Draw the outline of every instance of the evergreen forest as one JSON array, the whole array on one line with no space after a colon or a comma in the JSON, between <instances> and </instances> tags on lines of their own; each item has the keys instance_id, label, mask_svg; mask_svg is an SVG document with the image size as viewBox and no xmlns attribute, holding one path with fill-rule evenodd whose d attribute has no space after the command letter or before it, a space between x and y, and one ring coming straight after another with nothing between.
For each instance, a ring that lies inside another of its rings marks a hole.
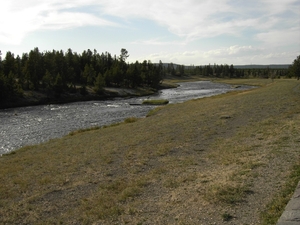
<instances>
[{"instance_id":1,"label":"evergreen forest","mask_svg":"<svg viewBox=\"0 0 300 225\"><path fill-rule=\"evenodd\" d=\"M170 63L153 63L147 59L142 62L128 63L126 61L129 56L127 49L121 49L119 56L113 56L107 52L101 54L96 51L86 50L79 54L69 49L65 52L55 50L42 52L36 47L28 53L23 53L21 57L19 55L15 56L12 52L8 51L4 57L0 52L0 103L10 102L22 97L25 91L39 91L58 98L64 93L74 93L79 92L84 95L87 87L91 87L95 94L102 95L105 87L124 87L128 88L147 87L157 89L166 76L177 76L196 75L204 77L229 78L269 78L292 77L299 74L299 56L295 60L289 69L283 68L272 69L270 68L246 68L240 69L236 68L232 65L221 65L187 66Z\"/></svg>"}]
</instances>

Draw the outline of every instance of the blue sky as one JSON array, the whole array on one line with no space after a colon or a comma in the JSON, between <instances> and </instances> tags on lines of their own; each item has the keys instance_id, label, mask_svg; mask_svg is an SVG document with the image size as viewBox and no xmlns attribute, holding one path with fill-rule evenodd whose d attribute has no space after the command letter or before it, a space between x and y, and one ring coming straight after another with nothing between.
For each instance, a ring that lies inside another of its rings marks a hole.
<instances>
[{"instance_id":1,"label":"blue sky","mask_svg":"<svg viewBox=\"0 0 300 225\"><path fill-rule=\"evenodd\" d=\"M0 0L0 48L3 58L8 50L16 55L31 51L36 46L42 51L61 50L65 51L69 48L78 53L88 49L119 55L121 48L126 48L131 56L126 60L130 62L148 60L155 62L170 62L187 65L222 64L232 64L236 65L251 64L280 64L291 63L300 53L300 0L294 0L170 0L161 1L155 0L27 0Z\"/></svg>"}]
</instances>

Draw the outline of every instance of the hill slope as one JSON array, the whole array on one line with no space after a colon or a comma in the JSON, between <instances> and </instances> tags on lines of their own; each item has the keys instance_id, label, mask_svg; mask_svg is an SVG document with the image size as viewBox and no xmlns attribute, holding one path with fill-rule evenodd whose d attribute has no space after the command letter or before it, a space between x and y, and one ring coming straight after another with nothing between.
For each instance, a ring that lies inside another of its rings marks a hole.
<instances>
[{"instance_id":1,"label":"hill slope","mask_svg":"<svg viewBox=\"0 0 300 225\"><path fill-rule=\"evenodd\" d=\"M260 88L248 91L227 93L223 95L195 100L180 104L164 106L155 110L150 117L142 119L128 119L125 123L101 129L77 133L36 146L26 147L11 154L0 157L0 224L55 224L59 223L72 224L227 224L228 219L234 224L261 224L261 213L287 182L292 166L300 162L300 141L299 137L300 123L300 84L292 80L277 80ZM272 81L268 80L243 80L234 81L250 84Z\"/></svg>"}]
</instances>

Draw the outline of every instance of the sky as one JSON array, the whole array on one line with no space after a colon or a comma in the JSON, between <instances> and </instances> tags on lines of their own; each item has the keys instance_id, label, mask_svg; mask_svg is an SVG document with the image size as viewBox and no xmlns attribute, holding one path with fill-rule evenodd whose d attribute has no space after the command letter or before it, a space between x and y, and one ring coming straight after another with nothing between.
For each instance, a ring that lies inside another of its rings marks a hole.
<instances>
[{"instance_id":1,"label":"sky","mask_svg":"<svg viewBox=\"0 0 300 225\"><path fill-rule=\"evenodd\" d=\"M28 53L36 47L41 51L63 50L65 53L69 48L79 54L88 49L99 53L108 52L114 55L120 55L120 49L125 48L129 54L128 62L150 60L154 63L158 62L191 65L224 64L232 65L266 64L290 64L300 53L300 0L163 0L67 0L0 0L0 48L3 59L8 51L20 56L24 53Z\"/></svg>"}]
</instances>

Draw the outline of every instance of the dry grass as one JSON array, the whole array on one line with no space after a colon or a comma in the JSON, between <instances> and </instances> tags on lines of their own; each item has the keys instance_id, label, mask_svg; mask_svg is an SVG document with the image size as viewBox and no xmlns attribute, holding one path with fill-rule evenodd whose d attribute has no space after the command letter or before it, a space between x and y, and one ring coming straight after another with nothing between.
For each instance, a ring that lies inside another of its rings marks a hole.
<instances>
[{"instance_id":1,"label":"dry grass","mask_svg":"<svg viewBox=\"0 0 300 225\"><path fill-rule=\"evenodd\" d=\"M271 84L274 82L278 81L279 80L265 79L215 79L214 82L220 82L235 85L243 85L260 86L260 87L265 86Z\"/></svg>"},{"instance_id":2,"label":"dry grass","mask_svg":"<svg viewBox=\"0 0 300 225\"><path fill-rule=\"evenodd\" d=\"M288 176L299 161L300 138L299 133L300 123L299 84L293 80L277 80L268 86L265 80L242 80L245 84L262 84L261 88L243 92L234 92L214 97L195 100L180 104L163 106L152 112L150 116L144 119L130 118L116 126L110 126L103 129L93 129L56 139L40 145L27 147L0 158L0 223L15 224L180 224L224 224L229 220L236 224L258 224L263 223L261 212L267 213L268 209L267 205L278 195L289 180Z\"/></svg>"}]
</instances>

